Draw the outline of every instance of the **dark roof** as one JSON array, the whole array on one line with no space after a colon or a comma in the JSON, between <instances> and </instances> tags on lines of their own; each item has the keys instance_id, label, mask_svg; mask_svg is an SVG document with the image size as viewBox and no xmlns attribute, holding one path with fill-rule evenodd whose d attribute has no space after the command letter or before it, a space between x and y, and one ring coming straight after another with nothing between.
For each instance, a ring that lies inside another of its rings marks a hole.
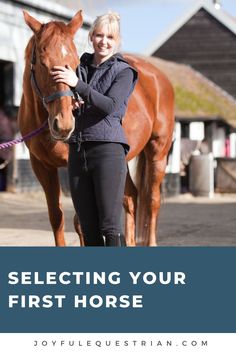
<instances>
[{"instance_id":1,"label":"dark roof","mask_svg":"<svg viewBox=\"0 0 236 354\"><path fill-rule=\"evenodd\" d=\"M163 33L159 34L155 40L151 43L149 45L143 53L143 54L147 55L151 55L159 48L170 38L183 26L201 9L204 9L224 26L233 33L236 34L236 23L235 18L226 13L223 9L217 10L214 5L212 0L199 0L192 3L190 7L186 7L186 11L173 22L172 25L167 28Z\"/></svg>"},{"instance_id":2,"label":"dark roof","mask_svg":"<svg viewBox=\"0 0 236 354\"><path fill-rule=\"evenodd\" d=\"M201 74L190 67L186 65L176 63L152 57L145 57L145 59L151 62L164 72L171 82L174 88L175 94L175 111L176 117L191 119L201 118L205 120L224 120L233 127L236 128L236 100L222 89L206 78Z\"/></svg>"}]
</instances>

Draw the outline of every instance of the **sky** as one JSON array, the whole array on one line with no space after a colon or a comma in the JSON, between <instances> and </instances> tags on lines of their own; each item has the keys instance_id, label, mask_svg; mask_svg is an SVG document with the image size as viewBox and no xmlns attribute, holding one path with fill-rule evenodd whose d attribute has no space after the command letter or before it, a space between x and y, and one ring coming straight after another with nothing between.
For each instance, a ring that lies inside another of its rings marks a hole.
<instances>
[{"instance_id":1,"label":"sky","mask_svg":"<svg viewBox=\"0 0 236 354\"><path fill-rule=\"evenodd\" d=\"M109 10L114 11L119 13L121 17L121 22L122 50L135 53L144 53L146 49L150 46L152 42L181 16L189 9L191 9L192 5L198 2L198 0L96 0L83 0L78 2L79 4L87 14L93 17L104 13ZM236 17L236 0L221 0L222 9L231 15Z\"/></svg>"}]
</instances>

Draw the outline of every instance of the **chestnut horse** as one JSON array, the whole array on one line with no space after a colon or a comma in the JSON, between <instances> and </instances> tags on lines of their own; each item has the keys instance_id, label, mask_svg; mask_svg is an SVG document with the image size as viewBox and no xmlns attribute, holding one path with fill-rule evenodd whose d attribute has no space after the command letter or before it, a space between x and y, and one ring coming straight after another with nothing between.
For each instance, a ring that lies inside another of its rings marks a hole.
<instances>
[{"instance_id":1,"label":"chestnut horse","mask_svg":"<svg viewBox=\"0 0 236 354\"><path fill-rule=\"evenodd\" d=\"M65 143L74 129L74 118L72 112L72 93L67 85L61 83L56 85L51 78L50 71L54 65L64 65L68 64L74 69L78 66L79 60L73 40L75 33L82 25L82 12L78 11L67 25L62 22L52 21L46 24L41 23L24 11L25 22L32 30L34 34L26 47L25 56L26 61L23 82L23 93L18 117L20 130L23 135L43 125L48 120L49 129L46 129L38 135L27 141L32 167L45 192L50 220L57 246L64 246L64 216L60 201L60 187L57 168L67 165L68 145ZM138 158L136 178L136 183L134 184L128 172L124 200L124 205L126 217L125 230L127 245L132 246L136 245L137 227L135 231L136 220L137 220L140 244L147 246L155 246L157 242L157 220L160 208L160 186L165 173L168 152L171 146L174 121L174 98L173 89L170 83L163 73L146 59L131 55L124 56L139 72L139 80L129 102L127 112L123 124L131 148L127 157L128 161L136 157ZM74 223L82 244L82 238L79 226L75 217ZM139 212L136 217L137 208Z\"/></svg>"}]
</instances>

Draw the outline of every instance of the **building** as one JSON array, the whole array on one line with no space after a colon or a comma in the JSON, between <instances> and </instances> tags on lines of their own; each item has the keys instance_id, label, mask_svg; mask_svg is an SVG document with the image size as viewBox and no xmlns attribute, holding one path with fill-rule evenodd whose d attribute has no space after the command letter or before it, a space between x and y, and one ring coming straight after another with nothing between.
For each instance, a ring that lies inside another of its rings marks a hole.
<instances>
[{"instance_id":1,"label":"building","mask_svg":"<svg viewBox=\"0 0 236 354\"><path fill-rule=\"evenodd\" d=\"M221 9L217 10L212 1L208 0L198 1L174 23L148 47L144 54L161 58L167 60L188 65L201 73L235 98L236 98L236 73L235 69L236 65L236 19L231 17Z\"/></svg>"},{"instance_id":2,"label":"building","mask_svg":"<svg viewBox=\"0 0 236 354\"><path fill-rule=\"evenodd\" d=\"M150 57L149 60L163 71L170 80L174 88L175 94L175 115L176 119L175 132L173 140L173 145L168 164L164 188L169 195L178 194L181 190L188 190L189 164L193 153L201 152L203 154L211 153L215 161L221 163L220 159L228 158L232 159L236 159L236 100L226 92L212 82L201 74L189 66L168 61L161 59ZM217 177L214 184L217 189Z\"/></svg>"},{"instance_id":3,"label":"building","mask_svg":"<svg viewBox=\"0 0 236 354\"><path fill-rule=\"evenodd\" d=\"M147 48L145 54L184 65L177 70L170 72L170 64L168 70L166 65L158 63L160 68L169 71L169 77L175 88L176 104L176 131L179 135L180 143L179 142L181 161L181 165L188 163L193 151L199 149L200 145L207 147L208 152L213 154L214 163L219 166L215 168L215 188L221 191L225 188L218 188L218 171L222 159L226 159L231 167L227 168L229 179L235 179L234 165L236 161L236 136L235 132L236 122L236 44L236 19L232 18L219 7L215 6L214 1L206 0L199 0L189 9ZM233 186L230 191L236 191L236 182ZM173 188L170 182L168 188Z\"/></svg>"},{"instance_id":4,"label":"building","mask_svg":"<svg viewBox=\"0 0 236 354\"><path fill-rule=\"evenodd\" d=\"M47 22L51 20L61 20L67 22L72 18L76 11L63 6L54 2L43 0L26 0L22 1L10 0L0 0L0 110L2 108L9 118L9 124L14 124L21 98L22 90L22 82L24 67L24 51L28 41L32 34L32 32L25 23L22 11L24 9L42 22ZM5 167L0 170L0 190L10 189L19 190L27 190L37 183L31 170L28 152L24 144L20 144L15 149L15 159ZM88 47L88 32L91 23L91 19L84 15L84 23L82 27L76 35L75 40L79 55ZM0 120L0 142L9 140L7 136L1 136L1 131L3 132L3 128L1 129L1 118ZM4 158L0 151L0 166L3 166ZM6 177L8 181L6 184Z\"/></svg>"}]
</instances>

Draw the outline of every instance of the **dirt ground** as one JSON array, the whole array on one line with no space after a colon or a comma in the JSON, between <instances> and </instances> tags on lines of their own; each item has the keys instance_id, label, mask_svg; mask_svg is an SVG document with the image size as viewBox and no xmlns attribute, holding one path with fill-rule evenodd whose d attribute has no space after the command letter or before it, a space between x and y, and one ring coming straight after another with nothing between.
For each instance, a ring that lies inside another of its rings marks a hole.
<instances>
[{"instance_id":1,"label":"dirt ground","mask_svg":"<svg viewBox=\"0 0 236 354\"><path fill-rule=\"evenodd\" d=\"M163 200L159 221L159 227L158 238L160 246L236 246L236 195L220 195L216 194L213 198L195 197L188 194ZM0 246L54 246L54 240L48 218L45 200L43 193L31 193L15 194L2 192L0 195ZM66 242L68 246L79 246L79 241L77 235L74 231L73 226L73 218L74 212L70 197L63 196L63 204L65 212L66 224Z\"/></svg>"}]
</instances>

